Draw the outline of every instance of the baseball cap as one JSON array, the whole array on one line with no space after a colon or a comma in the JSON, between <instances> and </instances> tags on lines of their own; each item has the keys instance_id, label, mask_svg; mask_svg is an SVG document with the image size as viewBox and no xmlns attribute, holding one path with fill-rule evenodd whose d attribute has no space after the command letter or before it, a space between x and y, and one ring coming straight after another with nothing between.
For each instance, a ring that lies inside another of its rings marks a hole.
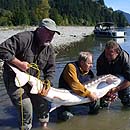
<instances>
[{"instance_id":1,"label":"baseball cap","mask_svg":"<svg viewBox=\"0 0 130 130\"><path fill-rule=\"evenodd\" d=\"M57 28L55 21L53 21L53 20L49 18L45 18L44 20L43 18L39 26L39 27L43 27L47 28L47 29L55 32L60 35L60 33L58 29Z\"/></svg>"}]
</instances>

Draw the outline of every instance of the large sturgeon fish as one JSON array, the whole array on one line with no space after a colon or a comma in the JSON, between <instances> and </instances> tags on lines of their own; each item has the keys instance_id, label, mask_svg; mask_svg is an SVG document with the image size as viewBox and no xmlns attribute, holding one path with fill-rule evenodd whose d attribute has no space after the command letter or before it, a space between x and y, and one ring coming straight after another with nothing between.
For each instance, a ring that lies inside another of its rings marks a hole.
<instances>
[{"instance_id":1,"label":"large sturgeon fish","mask_svg":"<svg viewBox=\"0 0 130 130\"><path fill-rule=\"evenodd\" d=\"M76 94L71 91L65 89L61 89L52 87L50 87L49 91L46 97L45 95L44 98L50 102L51 102L51 107L50 112L57 108L58 107L62 105L67 106L81 104L90 102L92 101L88 98L85 98ZM90 91L95 93L98 97L99 98L103 97L109 90L113 88L118 86L124 79L122 77L118 77L110 74L101 76L98 77L93 79L85 84L85 87ZM16 73L15 82L15 83L17 87L21 87L28 83L32 86L30 93L34 94L38 94L39 90L43 87L42 81L39 79L33 76L21 71L18 69L10 65L9 65L14 72Z\"/></svg>"}]
</instances>

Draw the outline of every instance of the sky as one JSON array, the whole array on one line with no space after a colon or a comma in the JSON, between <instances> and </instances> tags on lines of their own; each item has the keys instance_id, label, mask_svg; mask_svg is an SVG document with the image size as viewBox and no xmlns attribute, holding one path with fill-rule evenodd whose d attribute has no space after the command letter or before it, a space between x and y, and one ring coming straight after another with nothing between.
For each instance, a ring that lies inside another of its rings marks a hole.
<instances>
[{"instance_id":1,"label":"sky","mask_svg":"<svg viewBox=\"0 0 130 130\"><path fill-rule=\"evenodd\" d=\"M111 7L112 7L114 11L116 10L120 10L130 14L130 0L104 0L105 4L108 8Z\"/></svg>"}]
</instances>

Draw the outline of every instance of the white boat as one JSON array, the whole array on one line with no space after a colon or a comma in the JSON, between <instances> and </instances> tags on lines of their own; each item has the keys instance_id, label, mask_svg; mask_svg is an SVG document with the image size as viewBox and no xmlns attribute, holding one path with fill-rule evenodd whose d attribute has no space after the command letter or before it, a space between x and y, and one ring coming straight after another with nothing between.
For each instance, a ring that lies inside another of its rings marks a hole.
<instances>
[{"instance_id":1,"label":"white boat","mask_svg":"<svg viewBox=\"0 0 130 130\"><path fill-rule=\"evenodd\" d=\"M126 37L126 32L124 31L119 31L115 29L114 24L115 23L109 22L99 22L101 23L97 23L97 25L95 27L94 31L94 35L97 37L107 37L118 38L122 38Z\"/></svg>"}]
</instances>

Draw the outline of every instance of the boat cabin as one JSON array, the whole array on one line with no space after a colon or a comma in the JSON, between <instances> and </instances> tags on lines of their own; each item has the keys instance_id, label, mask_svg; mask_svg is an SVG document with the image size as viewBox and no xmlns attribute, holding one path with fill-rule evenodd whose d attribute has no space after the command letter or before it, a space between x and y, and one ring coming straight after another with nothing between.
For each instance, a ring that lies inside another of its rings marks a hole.
<instances>
[{"instance_id":1,"label":"boat cabin","mask_svg":"<svg viewBox=\"0 0 130 130\"><path fill-rule=\"evenodd\" d=\"M100 22L102 23L97 23L97 25L95 27L94 32L95 36L100 37L119 37L117 38L121 37L125 37L126 36L126 32L124 31L119 31L115 30L114 23L110 22Z\"/></svg>"}]
</instances>

